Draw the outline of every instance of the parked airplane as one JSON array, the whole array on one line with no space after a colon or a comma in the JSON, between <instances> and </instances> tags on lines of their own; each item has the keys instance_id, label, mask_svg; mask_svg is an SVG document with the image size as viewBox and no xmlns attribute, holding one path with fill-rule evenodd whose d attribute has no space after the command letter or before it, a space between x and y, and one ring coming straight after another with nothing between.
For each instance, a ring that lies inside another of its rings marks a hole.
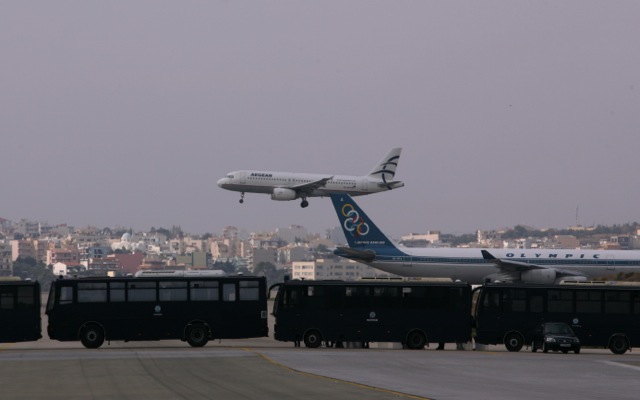
<instances>
[{"instance_id":1,"label":"parked airplane","mask_svg":"<svg viewBox=\"0 0 640 400\"><path fill-rule=\"evenodd\" d=\"M374 167L368 175L360 176L328 175L301 173L243 170L231 172L217 182L218 186L224 189L241 192L240 204L244 202L244 196L246 192L271 194L271 200L285 201L301 198L301 205L304 209L308 204L307 197L327 196L332 193L346 193L354 196L363 195L390 190L404 186L403 182L393 180L400 156L401 148L394 148Z\"/></svg>"},{"instance_id":2,"label":"parked airplane","mask_svg":"<svg viewBox=\"0 0 640 400\"><path fill-rule=\"evenodd\" d=\"M347 240L349 247L339 247L333 252L340 256L364 263L380 270L405 277L445 277L476 284L497 281L536 283L559 283L564 280L584 281L607 276L621 272L640 272L640 251L624 250L536 249L482 249L460 248L409 248L397 245L387 238L350 196L342 194L332 194L331 198Z\"/></svg>"}]
</instances>

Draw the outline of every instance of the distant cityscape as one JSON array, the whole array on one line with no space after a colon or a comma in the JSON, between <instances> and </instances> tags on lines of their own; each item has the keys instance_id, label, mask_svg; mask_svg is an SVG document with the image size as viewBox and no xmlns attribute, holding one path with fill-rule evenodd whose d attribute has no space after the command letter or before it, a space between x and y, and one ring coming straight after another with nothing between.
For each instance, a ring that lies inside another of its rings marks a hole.
<instances>
[{"instance_id":1,"label":"distant cityscape","mask_svg":"<svg viewBox=\"0 0 640 400\"><path fill-rule=\"evenodd\" d=\"M66 224L51 225L41 222L24 219L16 222L0 218L0 276L47 281L61 275L94 275L125 276L143 270L194 270L215 269L230 273L263 274L273 283L282 280L286 275L294 279L333 279L354 280L363 277L388 277L388 274L359 263L337 257L331 251L336 246L347 244L340 227L331 228L322 234L310 233L302 226L294 225L269 232L251 232L230 225L218 234L190 235L177 226L166 228L152 228L145 232L137 232L124 228L73 227ZM529 248L640 249L640 225L636 222L622 225L589 227L575 226L560 230L553 229L541 230L519 225L511 229L488 231L478 230L475 234L455 235L432 231L402 235L397 241L407 247Z\"/></svg>"}]
</instances>

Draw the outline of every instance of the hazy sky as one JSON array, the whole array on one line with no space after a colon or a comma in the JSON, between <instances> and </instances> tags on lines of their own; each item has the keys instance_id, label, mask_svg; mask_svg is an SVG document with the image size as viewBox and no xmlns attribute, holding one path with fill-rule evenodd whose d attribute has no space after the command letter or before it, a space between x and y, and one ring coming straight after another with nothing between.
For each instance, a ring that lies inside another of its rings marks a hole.
<instances>
[{"instance_id":1,"label":"hazy sky","mask_svg":"<svg viewBox=\"0 0 640 400\"><path fill-rule=\"evenodd\" d=\"M640 222L640 5L639 1L448 1L77 1L17 1L0 3L0 217L15 220L26 218L82 226L124 226L137 230L178 225L190 233L219 232L228 224L255 231L300 224L317 233L338 224L329 199L312 198L308 209L300 209L299 201L275 202L265 195L247 194L245 204L238 204L239 194L218 188L215 181L235 169L261 169L336 174L366 174L392 146L404 148L396 177L406 182L403 189L357 198L370 217L391 236L436 229L451 234L526 224L539 228L569 226L577 221L583 225Z\"/></svg>"}]
</instances>

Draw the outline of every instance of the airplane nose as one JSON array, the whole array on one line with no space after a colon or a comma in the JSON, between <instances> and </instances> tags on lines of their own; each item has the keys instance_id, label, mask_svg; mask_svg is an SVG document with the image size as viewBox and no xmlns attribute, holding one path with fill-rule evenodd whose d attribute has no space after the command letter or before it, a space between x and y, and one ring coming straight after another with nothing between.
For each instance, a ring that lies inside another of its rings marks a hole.
<instances>
[{"instance_id":1,"label":"airplane nose","mask_svg":"<svg viewBox=\"0 0 640 400\"><path fill-rule=\"evenodd\" d=\"M225 183L227 182L227 178L223 178L217 181L217 186L222 188Z\"/></svg>"}]
</instances>

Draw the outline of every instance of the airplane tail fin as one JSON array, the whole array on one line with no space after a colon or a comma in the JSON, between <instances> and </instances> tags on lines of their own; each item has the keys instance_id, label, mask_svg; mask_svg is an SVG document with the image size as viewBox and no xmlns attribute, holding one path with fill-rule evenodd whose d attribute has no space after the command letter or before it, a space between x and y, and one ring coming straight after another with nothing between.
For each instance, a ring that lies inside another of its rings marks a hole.
<instances>
[{"instance_id":1,"label":"airplane tail fin","mask_svg":"<svg viewBox=\"0 0 640 400\"><path fill-rule=\"evenodd\" d=\"M377 181L391 189L404 186L404 183L398 181L394 181L395 173L399 160L402 148L392 148L389 152L373 169L367 176L372 180Z\"/></svg>"},{"instance_id":2,"label":"airplane tail fin","mask_svg":"<svg viewBox=\"0 0 640 400\"><path fill-rule=\"evenodd\" d=\"M346 239L350 248L355 249L380 248L383 247L396 248L393 242L386 237L382 232L355 202L349 195L343 194L332 194L331 198Z\"/></svg>"}]
</instances>

